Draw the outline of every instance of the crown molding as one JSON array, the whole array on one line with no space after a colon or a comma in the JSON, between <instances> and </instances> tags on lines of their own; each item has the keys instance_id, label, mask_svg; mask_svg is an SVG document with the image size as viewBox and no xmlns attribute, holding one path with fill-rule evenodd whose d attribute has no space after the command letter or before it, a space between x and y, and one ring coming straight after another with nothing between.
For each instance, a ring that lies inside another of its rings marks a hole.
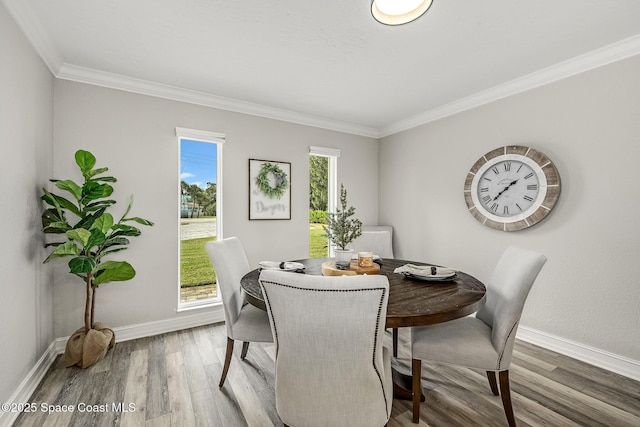
<instances>
[{"instance_id":1,"label":"crown molding","mask_svg":"<svg viewBox=\"0 0 640 427\"><path fill-rule=\"evenodd\" d=\"M116 74L64 63L60 69L57 78L157 97L231 111L246 114L293 123L374 138L378 138L378 129L330 120L315 116L277 108L214 95L206 93Z\"/></svg>"},{"instance_id":2,"label":"crown molding","mask_svg":"<svg viewBox=\"0 0 640 427\"><path fill-rule=\"evenodd\" d=\"M54 76L57 74L63 62L60 54L50 41L50 37L47 37L39 21L35 16L26 1L21 0L2 0L11 17L22 31L25 36Z\"/></svg>"},{"instance_id":3,"label":"crown molding","mask_svg":"<svg viewBox=\"0 0 640 427\"><path fill-rule=\"evenodd\" d=\"M471 109L569 77L609 64L640 54L640 34L632 37L587 53L497 86L414 116L395 122L380 130L379 134L380 138L407 130Z\"/></svg>"}]
</instances>

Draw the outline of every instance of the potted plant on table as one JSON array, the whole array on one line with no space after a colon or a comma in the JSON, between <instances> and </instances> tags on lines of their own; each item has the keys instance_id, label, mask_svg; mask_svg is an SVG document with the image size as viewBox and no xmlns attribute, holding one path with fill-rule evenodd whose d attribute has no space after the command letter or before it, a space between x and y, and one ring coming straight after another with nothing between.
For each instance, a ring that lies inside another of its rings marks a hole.
<instances>
[{"instance_id":1,"label":"potted plant on table","mask_svg":"<svg viewBox=\"0 0 640 427\"><path fill-rule=\"evenodd\" d=\"M65 352L66 366L78 365L85 368L98 362L115 343L115 336L112 330L102 323L95 321L96 292L99 285L115 281L126 281L135 277L135 270L127 261L104 260L106 256L127 249L129 238L141 235L140 229L130 223L152 226L152 222L142 218L128 216L133 202L133 195L123 215L116 221L111 213L107 212L117 201L108 198L113 192L113 187L109 184L118 181L112 176L100 176L109 170L105 167L94 169L96 158L92 153L79 149L75 154L75 160L84 179L83 185L78 184L71 180L51 180L57 188L68 193L72 197L66 198L43 189L42 200L49 206L42 214L43 233L64 235L65 240L45 245L56 247L44 261L45 263L60 257L71 257L68 263L70 273L83 281L85 285L85 294L84 327L77 330L68 340Z\"/></svg>"},{"instance_id":2,"label":"potted plant on table","mask_svg":"<svg viewBox=\"0 0 640 427\"><path fill-rule=\"evenodd\" d=\"M334 246L337 260L336 265L343 268L348 266L352 256L353 250L346 248L353 240L361 235L362 222L356 218L350 218L356 214L353 206L347 208L347 191L341 183L340 194L340 203L341 207L336 209L336 213L329 213L327 217L327 225L323 225L324 235Z\"/></svg>"}]
</instances>

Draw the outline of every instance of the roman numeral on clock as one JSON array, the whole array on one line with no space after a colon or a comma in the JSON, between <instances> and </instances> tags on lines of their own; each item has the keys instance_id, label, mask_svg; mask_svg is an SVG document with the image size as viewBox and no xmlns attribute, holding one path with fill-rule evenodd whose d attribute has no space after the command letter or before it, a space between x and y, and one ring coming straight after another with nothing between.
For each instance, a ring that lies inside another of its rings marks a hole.
<instances>
[{"instance_id":1,"label":"roman numeral on clock","mask_svg":"<svg viewBox=\"0 0 640 427\"><path fill-rule=\"evenodd\" d=\"M505 162L504 165L504 170L508 172L509 171L511 170L511 162Z\"/></svg>"},{"instance_id":2,"label":"roman numeral on clock","mask_svg":"<svg viewBox=\"0 0 640 427\"><path fill-rule=\"evenodd\" d=\"M505 205L503 209L503 214L507 215L509 214L509 210L508 206Z\"/></svg>"},{"instance_id":3,"label":"roman numeral on clock","mask_svg":"<svg viewBox=\"0 0 640 427\"><path fill-rule=\"evenodd\" d=\"M523 178L528 179L534 176L534 173L532 172L528 174Z\"/></svg>"},{"instance_id":4,"label":"roman numeral on clock","mask_svg":"<svg viewBox=\"0 0 640 427\"><path fill-rule=\"evenodd\" d=\"M498 168L494 166L494 167L490 169L496 174L496 175L500 173L499 172Z\"/></svg>"},{"instance_id":5,"label":"roman numeral on clock","mask_svg":"<svg viewBox=\"0 0 640 427\"><path fill-rule=\"evenodd\" d=\"M491 211L496 212L497 212L498 206L498 204L497 203L493 203L493 204L490 208Z\"/></svg>"},{"instance_id":6,"label":"roman numeral on clock","mask_svg":"<svg viewBox=\"0 0 640 427\"><path fill-rule=\"evenodd\" d=\"M533 184L531 185L527 185L527 190L536 190L538 189L538 185L537 184Z\"/></svg>"},{"instance_id":7,"label":"roman numeral on clock","mask_svg":"<svg viewBox=\"0 0 640 427\"><path fill-rule=\"evenodd\" d=\"M486 204L488 202L492 199L491 198L490 196L486 196L482 198L482 202Z\"/></svg>"},{"instance_id":8,"label":"roman numeral on clock","mask_svg":"<svg viewBox=\"0 0 640 427\"><path fill-rule=\"evenodd\" d=\"M523 198L527 201L532 202L534 199L527 195L526 194Z\"/></svg>"}]
</instances>

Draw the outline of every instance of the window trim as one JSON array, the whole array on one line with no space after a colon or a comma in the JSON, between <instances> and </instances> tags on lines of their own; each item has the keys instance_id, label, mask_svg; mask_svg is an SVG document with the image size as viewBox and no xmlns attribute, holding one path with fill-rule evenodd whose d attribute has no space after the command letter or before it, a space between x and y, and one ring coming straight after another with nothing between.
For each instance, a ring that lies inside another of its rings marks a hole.
<instances>
[{"instance_id":1,"label":"window trim","mask_svg":"<svg viewBox=\"0 0 640 427\"><path fill-rule=\"evenodd\" d=\"M212 143L216 144L216 207L216 240L223 239L223 146L226 142L226 135L221 133L192 129L179 127L175 127L175 131L178 142L177 146L178 150L178 170L180 173L181 143L182 140L189 140L207 143ZM178 256L177 307L176 311L179 312L202 308L206 308L218 305L222 303L221 295L218 290L216 297L198 301L182 302L181 299L180 276L180 241L178 241ZM178 203L178 239L180 236L180 203ZM178 181L178 192L180 191L179 180Z\"/></svg>"}]
</instances>

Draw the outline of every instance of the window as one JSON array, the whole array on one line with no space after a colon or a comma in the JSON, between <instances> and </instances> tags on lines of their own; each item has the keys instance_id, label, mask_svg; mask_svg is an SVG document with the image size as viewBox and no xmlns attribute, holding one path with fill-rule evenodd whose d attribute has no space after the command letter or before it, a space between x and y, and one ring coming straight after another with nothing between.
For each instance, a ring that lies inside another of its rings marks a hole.
<instances>
[{"instance_id":1,"label":"window","mask_svg":"<svg viewBox=\"0 0 640 427\"><path fill-rule=\"evenodd\" d=\"M214 133L181 128L176 128L179 144L179 193L178 197L179 227L179 309L188 309L219 302L220 298L217 288L215 272L204 246L207 242L222 238L222 170L222 148L225 135Z\"/></svg>"},{"instance_id":2,"label":"window","mask_svg":"<svg viewBox=\"0 0 640 427\"><path fill-rule=\"evenodd\" d=\"M337 186L337 160L340 155L340 150L329 148L311 146L309 151L310 157L310 167L309 171L310 185L310 258L321 258L329 256L333 256L333 250L328 244L327 239L323 237L324 232L322 228L323 216L322 212L335 212L338 191Z\"/></svg>"}]
</instances>

